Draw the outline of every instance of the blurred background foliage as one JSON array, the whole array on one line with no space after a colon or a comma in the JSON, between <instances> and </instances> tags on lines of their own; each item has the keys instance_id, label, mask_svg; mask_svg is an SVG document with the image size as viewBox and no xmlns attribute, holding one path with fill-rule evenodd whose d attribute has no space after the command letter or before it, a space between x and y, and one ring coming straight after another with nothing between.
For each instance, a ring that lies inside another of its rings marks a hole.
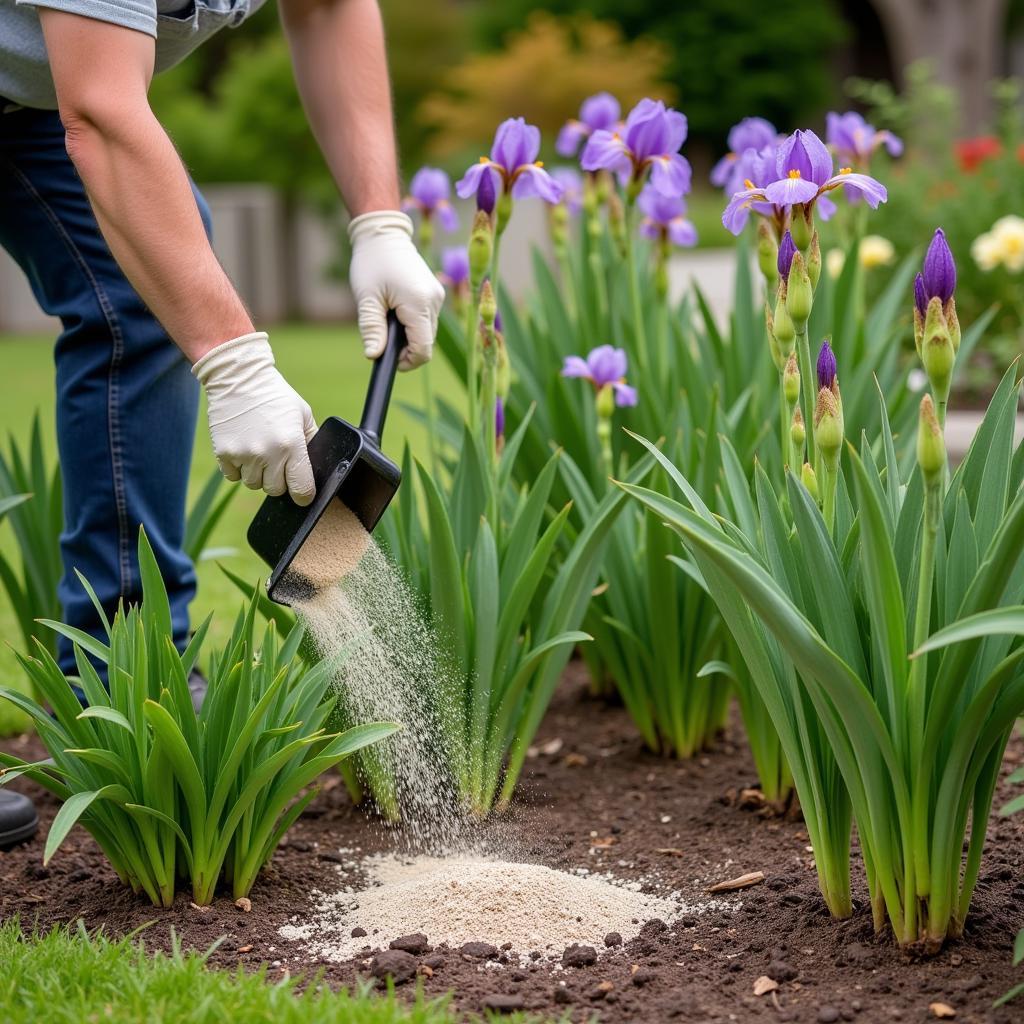
<instances>
[{"instance_id":1,"label":"blurred background foliage","mask_svg":"<svg viewBox=\"0 0 1024 1024\"><path fill-rule=\"evenodd\" d=\"M569 115L574 115L583 99L603 89L617 96L626 111L646 95L672 102L678 94L667 78L672 57L670 46L647 35L629 41L613 21L598 21L583 12L560 18L538 10L528 14L524 28L512 27L501 33L498 48L472 54L444 75L435 91L424 99L420 112L427 132L430 156L442 158L465 154L467 145L474 147L474 157L481 141L491 138L496 123L507 117L522 116L540 128L543 136L550 141Z\"/></svg>"},{"instance_id":2,"label":"blurred background foliage","mask_svg":"<svg viewBox=\"0 0 1024 1024\"><path fill-rule=\"evenodd\" d=\"M867 116L875 125L892 129L906 141L906 156L887 167L883 175L890 197L871 217L871 230L890 240L899 256L914 250L939 225L943 226L953 251L958 254L958 316L968 325L994 303L999 308L983 347L973 354L964 382L981 400L995 378L1021 351L1021 325L1024 318L1023 275L1000 266L985 270L969 255L973 242L1005 214L1024 215L1024 111L1021 81L1011 79L992 82L993 114L990 132L953 141L948 126L960 122L960 101L955 91L937 81L933 65L924 61L906 68L904 91L897 91L887 82L854 79L846 84L849 94L867 109ZM878 289L884 285L884 274L873 279Z\"/></svg>"},{"instance_id":3,"label":"blurred background foliage","mask_svg":"<svg viewBox=\"0 0 1024 1024\"><path fill-rule=\"evenodd\" d=\"M690 121L691 153L709 162L721 148L730 124L755 112L786 126L817 117L837 98L830 53L846 36L846 26L832 0L775 0L769 17L745 0L692 0L680 5L656 0L555 0L543 3L526 0L455 2L451 0L380 0L388 35L399 143L407 172L428 158L458 167L468 147L478 148L501 118L521 113L550 137L586 96L602 88L617 94L627 107L646 94L680 102ZM331 194L328 178L302 115L275 6L269 3L238 29L220 33L183 65L153 80L152 103L198 181L260 181L276 185L288 196L323 197Z\"/></svg>"}]
</instances>

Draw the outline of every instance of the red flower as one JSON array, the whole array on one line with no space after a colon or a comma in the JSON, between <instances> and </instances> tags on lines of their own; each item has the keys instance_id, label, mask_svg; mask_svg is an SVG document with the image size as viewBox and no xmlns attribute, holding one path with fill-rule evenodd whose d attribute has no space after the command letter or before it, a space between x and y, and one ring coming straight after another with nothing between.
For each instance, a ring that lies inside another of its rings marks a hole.
<instances>
[{"instance_id":1,"label":"red flower","mask_svg":"<svg viewBox=\"0 0 1024 1024\"><path fill-rule=\"evenodd\" d=\"M1000 155L1002 151L1002 144L996 136L987 135L959 141L955 143L955 152L961 168L964 172L972 173L983 163Z\"/></svg>"}]
</instances>

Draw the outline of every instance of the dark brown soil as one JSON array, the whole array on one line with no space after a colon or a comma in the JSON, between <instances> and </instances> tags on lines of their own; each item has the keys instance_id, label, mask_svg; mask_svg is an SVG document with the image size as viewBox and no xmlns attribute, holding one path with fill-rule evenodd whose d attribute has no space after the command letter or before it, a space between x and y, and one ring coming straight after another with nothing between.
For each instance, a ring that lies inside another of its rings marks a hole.
<instances>
[{"instance_id":1,"label":"dark brown soil","mask_svg":"<svg viewBox=\"0 0 1024 1024\"><path fill-rule=\"evenodd\" d=\"M681 919L667 928L649 924L636 940L602 950L595 965L563 969L506 962L501 968L442 946L417 956L426 993L454 992L455 1005L466 1011L521 1008L582 1021L594 1017L607 1022L853 1021L874 1022L935 1020L929 1004L943 1002L956 1010L956 1021L1007 1024L1024 1019L1024 1001L994 1010L991 1002L1024 976L1010 965L1013 937L1024 922L1024 819L991 820L986 855L965 936L932 959L915 959L897 950L888 937L874 937L863 880L856 879L856 912L849 921L832 921L819 896L803 824L771 818L735 806L729 796L757 782L737 726L704 757L685 763L663 760L642 751L623 709L587 700L575 666L548 715L539 744L562 739L560 750L532 758L511 822L502 826L516 838L518 855L556 867L610 870L620 878L656 878L696 903L712 882L762 870L764 883L725 897L732 909ZM373 851L388 847L388 833L350 805L343 787L333 778L295 827L251 895L252 913L243 913L226 897L199 911L183 895L171 911L157 911L122 889L89 836L77 828L47 869L41 863L44 830L28 847L0 856L0 915L44 926L79 919L117 935L154 921L143 937L151 948L167 946L171 925L187 946L203 949L225 936L210 962L220 967L271 965L271 975L324 968L328 981L342 986L370 973L370 960L342 965L317 963L277 934L282 923L309 915L311 889L334 891L347 882L338 848ZM46 825L56 804L28 783ZM3 746L22 755L38 754L37 740L12 740ZM755 982L764 975L775 976L778 989L756 997ZM1008 762L1024 759L1024 741L1012 742ZM370 935L368 941L383 948L398 935ZM996 806L1011 793L1001 785ZM406 934L424 930L410 920Z\"/></svg>"}]
</instances>

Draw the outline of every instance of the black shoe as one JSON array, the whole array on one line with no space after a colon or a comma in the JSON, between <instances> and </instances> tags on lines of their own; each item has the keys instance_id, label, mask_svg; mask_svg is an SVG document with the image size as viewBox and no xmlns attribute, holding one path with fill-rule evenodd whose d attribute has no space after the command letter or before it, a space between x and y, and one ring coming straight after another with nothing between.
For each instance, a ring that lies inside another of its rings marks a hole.
<instances>
[{"instance_id":1,"label":"black shoe","mask_svg":"<svg viewBox=\"0 0 1024 1024\"><path fill-rule=\"evenodd\" d=\"M12 791L0 790L0 850L6 851L30 839L35 835L38 825L38 816L33 802L25 795Z\"/></svg>"},{"instance_id":2,"label":"black shoe","mask_svg":"<svg viewBox=\"0 0 1024 1024\"><path fill-rule=\"evenodd\" d=\"M193 669L188 679L188 686L192 699L193 706L197 714L200 712L208 689L208 681L199 670Z\"/></svg>"}]
</instances>

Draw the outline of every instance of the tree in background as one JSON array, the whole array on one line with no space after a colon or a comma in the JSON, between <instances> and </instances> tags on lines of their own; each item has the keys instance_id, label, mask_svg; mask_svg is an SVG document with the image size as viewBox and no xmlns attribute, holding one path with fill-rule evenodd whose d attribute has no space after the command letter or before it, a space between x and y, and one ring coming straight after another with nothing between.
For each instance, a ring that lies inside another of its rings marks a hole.
<instances>
[{"instance_id":1,"label":"tree in background","mask_svg":"<svg viewBox=\"0 0 1024 1024\"><path fill-rule=\"evenodd\" d=\"M333 184L306 123L294 82L287 48L273 5L268 5L239 29L220 33L180 66L154 79L150 100L194 177L201 182L261 182L277 186L288 199L300 198L318 205L337 205ZM453 0L380 0L388 38L398 140L404 168L409 171L422 160L429 131L417 113L421 98L438 87L446 69L459 60L464 50L464 18Z\"/></svg>"},{"instance_id":2,"label":"tree in background","mask_svg":"<svg viewBox=\"0 0 1024 1024\"><path fill-rule=\"evenodd\" d=\"M584 14L562 19L536 10L528 16L525 28L507 33L501 50L474 54L445 74L441 90L426 98L419 111L426 129L433 132L430 143L431 154L442 158L465 153L467 146L478 147L489 137L495 123L509 116L521 116L540 128L543 136L552 139L567 117L575 115L583 98L605 89L619 98L625 111L645 95L672 101L675 90L664 81L669 55L666 45L648 38L626 41L613 21L597 21Z\"/></svg>"},{"instance_id":3,"label":"tree in background","mask_svg":"<svg viewBox=\"0 0 1024 1024\"><path fill-rule=\"evenodd\" d=\"M731 125L750 114L765 116L784 129L816 119L828 108L835 91L829 68L830 50L843 40L846 28L832 0L776 0L765 8L745 0L688 0L684 3L647 0L504 0L478 3L475 17L480 43L491 50L503 47L506 34L525 25L531 12L542 9L556 15L587 14L619 24L627 39L651 38L663 45L669 57L663 70L689 120L691 135L719 145Z\"/></svg>"}]
</instances>

